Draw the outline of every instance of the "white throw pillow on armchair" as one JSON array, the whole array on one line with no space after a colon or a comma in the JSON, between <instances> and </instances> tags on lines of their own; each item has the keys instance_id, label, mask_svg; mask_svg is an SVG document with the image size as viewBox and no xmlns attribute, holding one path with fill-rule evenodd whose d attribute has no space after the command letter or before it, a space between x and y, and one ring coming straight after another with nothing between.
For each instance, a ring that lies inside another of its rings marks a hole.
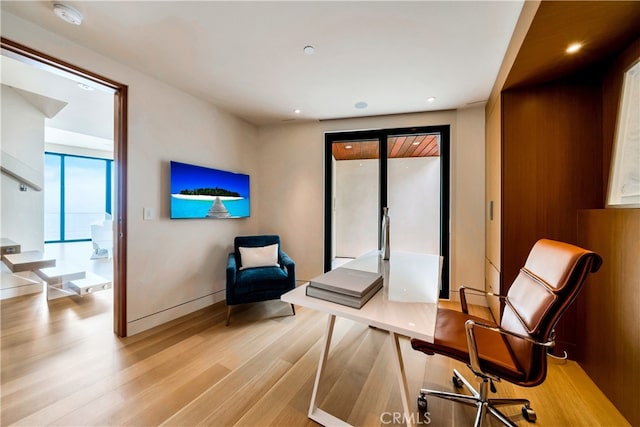
<instances>
[{"instance_id":1,"label":"white throw pillow on armchair","mask_svg":"<svg viewBox=\"0 0 640 427\"><path fill-rule=\"evenodd\" d=\"M241 262L240 271L248 268L272 266L279 267L278 260L278 244L276 244L260 247L239 247Z\"/></svg>"}]
</instances>

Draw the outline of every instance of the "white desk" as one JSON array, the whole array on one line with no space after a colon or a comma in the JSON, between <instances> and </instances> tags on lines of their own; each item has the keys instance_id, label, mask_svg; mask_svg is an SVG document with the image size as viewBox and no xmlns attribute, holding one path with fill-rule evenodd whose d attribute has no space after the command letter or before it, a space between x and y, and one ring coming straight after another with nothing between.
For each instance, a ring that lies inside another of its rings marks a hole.
<instances>
[{"instance_id":1,"label":"white desk","mask_svg":"<svg viewBox=\"0 0 640 427\"><path fill-rule=\"evenodd\" d=\"M416 416L411 416L407 383L399 341L400 335L432 342L435 328L441 269L441 256L392 251L389 261L383 261L376 252L371 252L344 265L344 267L360 270L384 273L384 287L360 309L353 308L311 297L306 296L307 283L281 296L282 301L328 313L329 317L325 337L325 342L321 355L311 398L308 417L325 426L343 426L349 424L317 407L316 401L318 388L327 360L336 316L344 317L388 332L401 393L406 423L409 427Z\"/></svg>"}]
</instances>

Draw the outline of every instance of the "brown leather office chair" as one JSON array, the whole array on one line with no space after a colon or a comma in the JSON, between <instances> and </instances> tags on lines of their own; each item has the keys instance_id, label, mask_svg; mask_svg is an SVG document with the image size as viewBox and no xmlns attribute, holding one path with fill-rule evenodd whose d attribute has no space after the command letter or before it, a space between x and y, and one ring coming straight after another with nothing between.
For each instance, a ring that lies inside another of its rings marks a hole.
<instances>
[{"instance_id":1,"label":"brown leather office chair","mask_svg":"<svg viewBox=\"0 0 640 427\"><path fill-rule=\"evenodd\" d=\"M498 297L504 300L504 311L499 325L468 314L465 292L476 292L496 296L473 288L460 288L462 312L438 308L434 343L430 343L415 339L411 340L412 348L430 355L441 354L465 363L475 375L479 383L478 393L458 371L454 370L453 382L457 389L466 386L473 395L421 389L417 404L423 414L427 409L426 394L478 407L474 426L481 427L487 411L507 426L516 426L495 406L517 404L523 405L522 412L527 421L532 422L537 418L527 399L489 399L488 394L489 388L495 393L493 382L502 379L521 386L537 386L545 380L547 368L547 350L554 345L554 328L559 319L579 293L588 274L598 271L603 259L597 254L570 244L547 240L540 240L534 245L523 267L505 297Z\"/></svg>"}]
</instances>

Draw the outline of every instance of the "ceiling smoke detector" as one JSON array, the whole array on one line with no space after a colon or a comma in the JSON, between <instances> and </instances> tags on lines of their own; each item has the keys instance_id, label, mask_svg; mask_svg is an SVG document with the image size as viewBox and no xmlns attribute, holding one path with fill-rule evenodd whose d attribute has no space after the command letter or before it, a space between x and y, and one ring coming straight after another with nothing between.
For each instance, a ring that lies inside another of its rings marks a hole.
<instances>
[{"instance_id":1,"label":"ceiling smoke detector","mask_svg":"<svg viewBox=\"0 0 640 427\"><path fill-rule=\"evenodd\" d=\"M71 24L76 25L81 25L83 19L83 15L76 9L72 7L62 3L53 3L53 12L61 19Z\"/></svg>"}]
</instances>

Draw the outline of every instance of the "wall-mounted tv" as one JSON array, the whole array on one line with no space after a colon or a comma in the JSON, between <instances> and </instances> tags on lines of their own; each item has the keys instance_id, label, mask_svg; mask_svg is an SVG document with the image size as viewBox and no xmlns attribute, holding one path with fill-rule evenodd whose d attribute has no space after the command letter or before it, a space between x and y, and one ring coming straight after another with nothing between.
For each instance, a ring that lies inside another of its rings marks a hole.
<instances>
[{"instance_id":1,"label":"wall-mounted tv","mask_svg":"<svg viewBox=\"0 0 640 427\"><path fill-rule=\"evenodd\" d=\"M203 218L241 218L250 216L250 186L249 175L237 173L177 162L170 161L170 188L171 192L170 215L172 219Z\"/></svg>"}]
</instances>

